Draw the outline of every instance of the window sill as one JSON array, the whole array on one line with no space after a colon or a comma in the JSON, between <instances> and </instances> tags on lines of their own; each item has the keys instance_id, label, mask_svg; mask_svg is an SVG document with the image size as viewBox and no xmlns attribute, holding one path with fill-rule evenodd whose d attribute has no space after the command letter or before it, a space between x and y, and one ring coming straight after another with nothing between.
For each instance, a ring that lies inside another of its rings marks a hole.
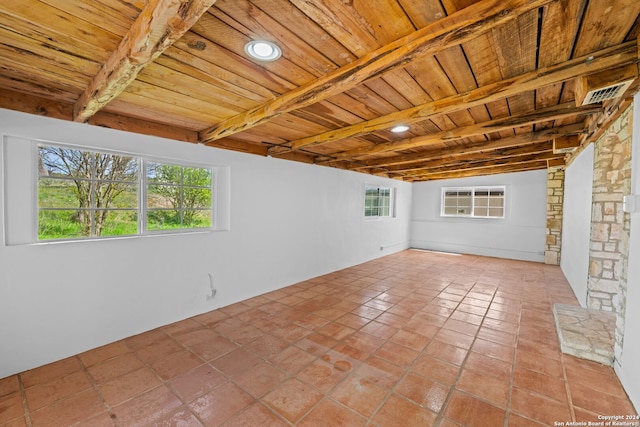
<instances>
[{"instance_id":1,"label":"window sill","mask_svg":"<svg viewBox=\"0 0 640 427\"><path fill-rule=\"evenodd\" d=\"M26 243L5 243L5 247L36 246L61 245L74 244L81 244L116 241L166 237L176 236L202 235L228 231L227 229L208 229L204 230L182 231L156 233L149 233L137 235L117 236L112 236L95 238L73 239L63 239L39 241Z\"/></svg>"}]
</instances>

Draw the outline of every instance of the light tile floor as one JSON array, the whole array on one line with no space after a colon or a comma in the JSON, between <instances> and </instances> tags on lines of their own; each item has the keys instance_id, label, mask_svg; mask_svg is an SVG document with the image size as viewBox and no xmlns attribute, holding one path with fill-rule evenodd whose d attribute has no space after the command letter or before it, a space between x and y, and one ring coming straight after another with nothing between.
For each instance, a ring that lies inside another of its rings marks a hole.
<instances>
[{"instance_id":1,"label":"light tile floor","mask_svg":"<svg viewBox=\"0 0 640 427\"><path fill-rule=\"evenodd\" d=\"M578 304L559 268L533 263L409 250L307 281L92 350L64 360L0 380L0 424L12 426L230 426L515 426L557 425L571 421L598 421L598 415L636 414L612 368L560 353L552 311L553 303Z\"/></svg>"}]
</instances>

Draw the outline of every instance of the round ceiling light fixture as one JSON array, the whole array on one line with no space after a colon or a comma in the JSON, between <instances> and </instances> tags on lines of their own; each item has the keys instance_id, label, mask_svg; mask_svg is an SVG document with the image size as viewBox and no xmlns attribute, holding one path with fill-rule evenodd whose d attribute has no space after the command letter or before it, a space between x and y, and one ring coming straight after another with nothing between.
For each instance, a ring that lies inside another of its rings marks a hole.
<instances>
[{"instance_id":1,"label":"round ceiling light fixture","mask_svg":"<svg viewBox=\"0 0 640 427\"><path fill-rule=\"evenodd\" d=\"M274 61L281 57L282 52L280 48L275 44L271 42L262 40L254 40L247 43L244 49L247 54L251 57L257 60L264 61Z\"/></svg>"},{"instance_id":2,"label":"round ceiling light fixture","mask_svg":"<svg viewBox=\"0 0 640 427\"><path fill-rule=\"evenodd\" d=\"M397 125L392 128L391 127L391 132L396 133L400 133L405 132L410 129L408 125Z\"/></svg>"}]
</instances>

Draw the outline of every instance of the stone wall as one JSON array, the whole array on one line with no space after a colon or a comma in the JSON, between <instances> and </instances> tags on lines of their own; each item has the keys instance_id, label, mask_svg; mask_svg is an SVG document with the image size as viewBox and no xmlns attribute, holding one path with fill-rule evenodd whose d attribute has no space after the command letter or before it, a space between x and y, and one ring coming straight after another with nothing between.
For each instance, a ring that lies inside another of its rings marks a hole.
<instances>
[{"instance_id":1,"label":"stone wall","mask_svg":"<svg viewBox=\"0 0 640 427\"><path fill-rule=\"evenodd\" d=\"M565 172L564 167L549 167L547 174L547 212L546 235L545 258L545 264L560 265L562 226L564 191L564 180Z\"/></svg>"},{"instance_id":2,"label":"stone wall","mask_svg":"<svg viewBox=\"0 0 640 427\"><path fill-rule=\"evenodd\" d=\"M595 142L590 249L587 306L591 308L614 312L616 316L616 359L620 359L624 332L624 321L626 305L627 275L630 222L629 214L622 212L623 196L630 194L631 180L631 162L632 108L628 108L609 128L601 138Z\"/></svg>"}]
</instances>

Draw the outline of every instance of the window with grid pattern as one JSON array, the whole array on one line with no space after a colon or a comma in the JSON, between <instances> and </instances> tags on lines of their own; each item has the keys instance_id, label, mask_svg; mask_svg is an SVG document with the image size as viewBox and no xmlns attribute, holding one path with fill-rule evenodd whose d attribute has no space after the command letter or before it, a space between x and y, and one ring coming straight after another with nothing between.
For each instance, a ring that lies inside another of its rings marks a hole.
<instances>
[{"instance_id":1,"label":"window with grid pattern","mask_svg":"<svg viewBox=\"0 0 640 427\"><path fill-rule=\"evenodd\" d=\"M61 146L40 144L38 148L37 211L37 239L41 241L95 238L213 228L213 169L191 165L180 165L154 161L142 157Z\"/></svg>"},{"instance_id":2,"label":"window with grid pattern","mask_svg":"<svg viewBox=\"0 0 640 427\"><path fill-rule=\"evenodd\" d=\"M505 218L505 186L491 186L489 187L448 187L442 188L441 215L446 216L469 217L492 218Z\"/></svg>"},{"instance_id":3,"label":"window with grid pattern","mask_svg":"<svg viewBox=\"0 0 640 427\"><path fill-rule=\"evenodd\" d=\"M365 217L389 217L393 216L393 192L391 188L381 187L367 186L365 190Z\"/></svg>"}]
</instances>

